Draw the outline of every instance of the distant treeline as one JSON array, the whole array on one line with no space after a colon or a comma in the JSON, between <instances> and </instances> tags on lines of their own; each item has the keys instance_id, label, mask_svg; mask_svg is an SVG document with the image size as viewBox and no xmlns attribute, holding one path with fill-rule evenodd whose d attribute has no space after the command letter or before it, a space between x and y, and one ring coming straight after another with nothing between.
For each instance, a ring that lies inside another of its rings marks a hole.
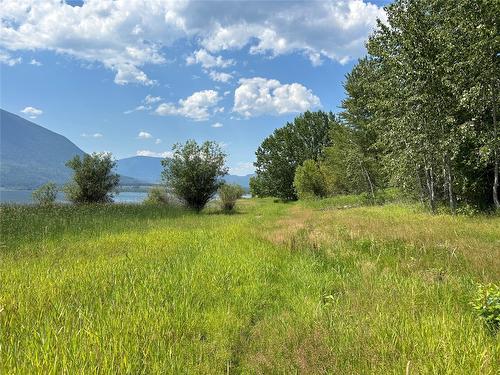
<instances>
[{"instance_id":1,"label":"distant treeline","mask_svg":"<svg viewBox=\"0 0 500 375\"><path fill-rule=\"evenodd\" d=\"M433 213L439 205L446 204L453 213L460 207L473 207L481 209L500 208L499 190L498 90L500 86L500 33L498 27L500 4L499 0L398 0L386 7L387 21L381 22L367 43L368 56L360 60L346 78L344 85L347 97L342 103L342 111L338 116L322 112L307 112L276 131L263 142L256 153L256 176L251 182L251 190L255 195L294 199L303 196L325 196L343 193L365 193L375 199L378 190L393 185L416 199L427 202Z\"/></svg>"}]
</instances>

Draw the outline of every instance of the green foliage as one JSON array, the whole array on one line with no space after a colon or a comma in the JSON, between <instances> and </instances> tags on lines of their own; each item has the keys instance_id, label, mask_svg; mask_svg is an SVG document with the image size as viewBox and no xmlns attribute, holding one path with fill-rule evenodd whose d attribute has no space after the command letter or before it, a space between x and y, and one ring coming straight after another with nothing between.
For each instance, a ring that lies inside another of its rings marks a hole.
<instances>
[{"instance_id":1,"label":"green foliage","mask_svg":"<svg viewBox=\"0 0 500 375\"><path fill-rule=\"evenodd\" d=\"M303 164L296 169L294 184L297 194L300 199L315 198L324 198L327 194L327 183L323 172L318 162L311 160L306 160Z\"/></svg>"},{"instance_id":2,"label":"green foliage","mask_svg":"<svg viewBox=\"0 0 500 375\"><path fill-rule=\"evenodd\" d=\"M381 176L381 166L376 157L369 150L366 140L365 132L362 130L355 130L342 124L337 124L333 126L330 134L331 140L331 145L325 149L325 155L322 163L323 169L327 176L329 186L333 193L338 194L359 194L364 192L374 198L377 188L383 184Z\"/></svg>"},{"instance_id":3,"label":"green foliage","mask_svg":"<svg viewBox=\"0 0 500 375\"><path fill-rule=\"evenodd\" d=\"M221 178L227 174L228 170L225 166L226 155L218 144L212 141L207 141L199 146L194 140L190 140L183 144L174 144L173 149L174 153L172 157L162 160L163 169L162 176L165 182L175 195L185 203L189 207L197 211L201 211L207 203L215 194L222 183Z\"/></svg>"},{"instance_id":4,"label":"green foliage","mask_svg":"<svg viewBox=\"0 0 500 375\"><path fill-rule=\"evenodd\" d=\"M498 15L500 11L500 2L490 0L473 1L465 0L449 1L431 0L413 1L397 0L386 7L387 22L379 24L367 43L369 55L360 61L347 78L345 86L348 97L343 102L344 112L341 117L357 132L360 128L365 135L358 143L364 154L366 149L371 160L378 153L392 184L428 203L433 213L441 203L448 204L452 213L463 203L483 208L494 205L500 207L498 200L499 169L498 92L500 85L499 62Z\"/></svg>"},{"instance_id":5,"label":"green foliage","mask_svg":"<svg viewBox=\"0 0 500 375\"><path fill-rule=\"evenodd\" d=\"M296 192L293 185L296 168L306 160L310 159L316 161L320 160L324 152L324 148L330 144L329 131L336 120L333 114L320 111L312 113L308 111L296 117L292 123L287 123L284 127L277 129L263 141L256 152L256 172L259 184L259 192L285 200L293 200L297 198Z\"/></svg>"},{"instance_id":6,"label":"green foliage","mask_svg":"<svg viewBox=\"0 0 500 375\"><path fill-rule=\"evenodd\" d=\"M270 194L266 193L266 192L264 184L261 177L260 179L259 176L255 175L250 178L249 183L250 194L254 197L262 198L267 196Z\"/></svg>"},{"instance_id":7,"label":"green foliage","mask_svg":"<svg viewBox=\"0 0 500 375\"><path fill-rule=\"evenodd\" d=\"M500 286L491 283L486 285L479 285L475 299L471 304L485 324L490 329L494 332L498 331L500 328Z\"/></svg>"},{"instance_id":8,"label":"green foliage","mask_svg":"<svg viewBox=\"0 0 500 375\"><path fill-rule=\"evenodd\" d=\"M37 190L33 191L32 196L35 203L42 206L49 206L53 204L57 198L58 188L56 184L52 182L48 182L37 189Z\"/></svg>"},{"instance_id":9,"label":"green foliage","mask_svg":"<svg viewBox=\"0 0 500 375\"><path fill-rule=\"evenodd\" d=\"M169 196L165 188L166 187L158 186L154 186L149 189L148 194L145 200L144 199L144 204L155 205L166 205L170 203L171 203L169 197Z\"/></svg>"},{"instance_id":10,"label":"green foliage","mask_svg":"<svg viewBox=\"0 0 500 375\"><path fill-rule=\"evenodd\" d=\"M234 208L237 200L241 198L244 193L244 189L240 185L234 184L224 184L218 188L218 193L222 210L226 212L231 212Z\"/></svg>"},{"instance_id":11,"label":"green foliage","mask_svg":"<svg viewBox=\"0 0 500 375\"><path fill-rule=\"evenodd\" d=\"M86 154L82 157L76 156L65 164L74 171L72 182L65 186L65 192L68 199L74 203L107 203L113 201L113 197L119 183L119 175L114 173L113 169L116 164L110 153L94 153L90 155Z\"/></svg>"}]
</instances>

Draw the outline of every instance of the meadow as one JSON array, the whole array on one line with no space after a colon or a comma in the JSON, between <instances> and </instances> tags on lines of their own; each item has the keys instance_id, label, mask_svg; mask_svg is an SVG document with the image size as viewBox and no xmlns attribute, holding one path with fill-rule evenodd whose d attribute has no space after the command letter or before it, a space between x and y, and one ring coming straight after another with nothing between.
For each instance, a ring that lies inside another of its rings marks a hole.
<instances>
[{"instance_id":1,"label":"meadow","mask_svg":"<svg viewBox=\"0 0 500 375\"><path fill-rule=\"evenodd\" d=\"M239 200L236 214L222 214L213 206L198 214L177 208L139 205L56 206L52 208L25 206L3 206L1 210L0 285L0 374L105 373L302 374L498 374L500 370L500 335L487 330L470 305L479 284L500 281L500 216L472 216L430 215L417 205L358 206L355 199L345 198L306 202L275 203L270 199Z\"/></svg>"}]
</instances>

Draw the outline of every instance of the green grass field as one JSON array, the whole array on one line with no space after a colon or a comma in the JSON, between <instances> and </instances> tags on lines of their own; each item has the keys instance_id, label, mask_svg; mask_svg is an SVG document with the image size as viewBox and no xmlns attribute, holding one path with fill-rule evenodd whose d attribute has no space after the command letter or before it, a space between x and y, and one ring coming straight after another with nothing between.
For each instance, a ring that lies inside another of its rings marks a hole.
<instances>
[{"instance_id":1,"label":"green grass field","mask_svg":"<svg viewBox=\"0 0 500 375\"><path fill-rule=\"evenodd\" d=\"M115 205L82 207L60 206L50 209L30 207L2 207L1 215L0 282L0 374L21 373L123 373L220 374L225 373L388 374L498 374L500 370L500 335L488 332L470 306L477 284L500 281L500 217L471 217L431 216L415 206L394 205L344 208L345 201L326 200L319 202L276 203L266 200L240 200L237 214L223 215L213 208L197 214L177 209L135 205Z\"/></svg>"}]
</instances>

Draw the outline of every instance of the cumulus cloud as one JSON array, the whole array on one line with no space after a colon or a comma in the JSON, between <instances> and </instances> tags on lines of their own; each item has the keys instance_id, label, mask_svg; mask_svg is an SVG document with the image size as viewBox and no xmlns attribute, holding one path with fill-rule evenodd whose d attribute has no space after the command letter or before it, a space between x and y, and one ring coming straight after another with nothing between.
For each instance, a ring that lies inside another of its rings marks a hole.
<instances>
[{"instance_id":1,"label":"cumulus cloud","mask_svg":"<svg viewBox=\"0 0 500 375\"><path fill-rule=\"evenodd\" d=\"M137 137L140 139L150 139L154 137L149 133L144 131L143 131L141 131L139 132Z\"/></svg>"},{"instance_id":2,"label":"cumulus cloud","mask_svg":"<svg viewBox=\"0 0 500 375\"><path fill-rule=\"evenodd\" d=\"M122 85L132 83L151 86L156 82L144 72L144 66L151 64L165 64L169 46L180 40L194 41L196 50L188 59L188 63L199 63L207 69L222 68L233 62L214 55L223 50L249 48L250 53L275 56L297 52L306 55L315 66L328 59L344 63L364 54L364 42L376 23L376 18L385 19L383 8L362 0L297 1L292 2L268 1L263 7L261 2L207 1L86 0L81 6L73 6L64 1L16 0L3 0L0 27L0 47L9 51L26 50L48 50L69 55L88 62L98 62L115 73L115 83ZM0 57L9 64L17 64L16 59Z\"/></svg>"},{"instance_id":3,"label":"cumulus cloud","mask_svg":"<svg viewBox=\"0 0 500 375\"><path fill-rule=\"evenodd\" d=\"M20 57L15 58L11 56L12 55L7 52L2 50L0 50L0 64L4 64L9 66L13 66L18 64L22 62L22 58Z\"/></svg>"},{"instance_id":4,"label":"cumulus cloud","mask_svg":"<svg viewBox=\"0 0 500 375\"><path fill-rule=\"evenodd\" d=\"M223 124L219 122L217 122L213 124L210 126L214 128L219 128L223 127Z\"/></svg>"},{"instance_id":5,"label":"cumulus cloud","mask_svg":"<svg viewBox=\"0 0 500 375\"><path fill-rule=\"evenodd\" d=\"M136 153L137 156L143 156L156 157L160 157L164 158L171 157L173 156L173 152L170 151L158 152L153 151L149 150L138 150Z\"/></svg>"},{"instance_id":6,"label":"cumulus cloud","mask_svg":"<svg viewBox=\"0 0 500 375\"><path fill-rule=\"evenodd\" d=\"M216 57L212 55L204 49L199 49L201 50L196 51L190 56L186 60L187 65L200 64L203 68L208 69L217 67L218 68L225 68L234 65L234 60L230 59L226 60L221 56Z\"/></svg>"},{"instance_id":7,"label":"cumulus cloud","mask_svg":"<svg viewBox=\"0 0 500 375\"><path fill-rule=\"evenodd\" d=\"M286 84L281 84L278 80L256 77L252 78L244 79L239 80L240 86L235 90L233 111L247 118L262 115L281 115L289 113L293 113L302 112L316 107L320 107L321 103L319 98L313 94L311 90L298 83Z\"/></svg>"},{"instance_id":8,"label":"cumulus cloud","mask_svg":"<svg viewBox=\"0 0 500 375\"><path fill-rule=\"evenodd\" d=\"M103 136L103 134L99 133L88 134L86 133L82 133L81 136L85 138L102 138Z\"/></svg>"},{"instance_id":9,"label":"cumulus cloud","mask_svg":"<svg viewBox=\"0 0 500 375\"><path fill-rule=\"evenodd\" d=\"M34 119L43 114L43 111L34 107L29 106L27 107L26 107L22 110L20 112L25 114L29 116L32 119Z\"/></svg>"},{"instance_id":10,"label":"cumulus cloud","mask_svg":"<svg viewBox=\"0 0 500 375\"><path fill-rule=\"evenodd\" d=\"M210 71L209 74L210 77L213 81L226 83L230 81L233 77L231 74L223 72Z\"/></svg>"},{"instance_id":11,"label":"cumulus cloud","mask_svg":"<svg viewBox=\"0 0 500 375\"><path fill-rule=\"evenodd\" d=\"M192 95L184 99L179 99L178 104L170 103L163 103L158 106L155 112L159 115L164 116L174 115L186 117L198 121L205 121L214 113L220 111L220 108L216 107L221 98L216 90L203 90L192 94Z\"/></svg>"}]
</instances>

